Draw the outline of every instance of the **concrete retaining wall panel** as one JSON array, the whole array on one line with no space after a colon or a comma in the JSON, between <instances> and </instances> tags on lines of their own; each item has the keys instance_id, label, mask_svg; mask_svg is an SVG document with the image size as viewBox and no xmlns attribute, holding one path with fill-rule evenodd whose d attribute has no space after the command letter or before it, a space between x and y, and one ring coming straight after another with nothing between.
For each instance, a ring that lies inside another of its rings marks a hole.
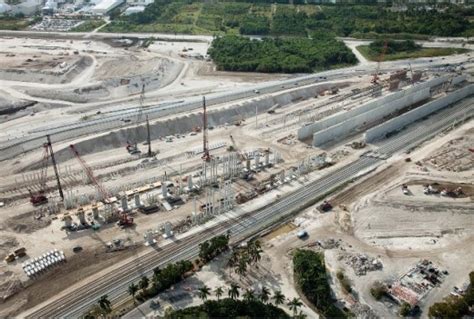
<instances>
[{"instance_id":1,"label":"concrete retaining wall panel","mask_svg":"<svg viewBox=\"0 0 474 319\"><path fill-rule=\"evenodd\" d=\"M425 82L418 83L418 84L401 91L396 92L365 104L352 110L338 113L325 119L303 127L298 130L298 139L303 140L311 137L315 133L352 118L367 112L370 112L379 107L386 104L418 91L437 86L449 80L449 76L445 76L441 77L438 77Z\"/></svg>"},{"instance_id":2,"label":"concrete retaining wall panel","mask_svg":"<svg viewBox=\"0 0 474 319\"><path fill-rule=\"evenodd\" d=\"M351 118L336 125L334 125L324 130L317 132L313 135L313 146L320 146L332 140L344 138L354 132L358 128L382 119L390 115L391 113L396 112L406 107L424 100L430 97L430 87L424 89L408 95L402 98L395 100L384 105L369 112L364 113Z\"/></svg>"},{"instance_id":3,"label":"concrete retaining wall panel","mask_svg":"<svg viewBox=\"0 0 474 319\"><path fill-rule=\"evenodd\" d=\"M453 78L452 83L452 85L456 85L467 80L467 75L463 74L465 75L460 75Z\"/></svg>"},{"instance_id":4,"label":"concrete retaining wall panel","mask_svg":"<svg viewBox=\"0 0 474 319\"><path fill-rule=\"evenodd\" d=\"M474 94L474 84L470 85L451 93L446 96L426 104L420 107L406 113L368 130L364 135L366 142L370 143L378 139L384 138L389 133L397 131L414 122L464 98L470 95Z\"/></svg>"}]
</instances>

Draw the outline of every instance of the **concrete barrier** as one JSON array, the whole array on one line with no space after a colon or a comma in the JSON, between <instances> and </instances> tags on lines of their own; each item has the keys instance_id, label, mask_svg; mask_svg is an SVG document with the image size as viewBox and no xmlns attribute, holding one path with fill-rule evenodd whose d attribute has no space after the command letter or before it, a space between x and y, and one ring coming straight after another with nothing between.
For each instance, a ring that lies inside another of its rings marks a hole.
<instances>
[{"instance_id":1,"label":"concrete barrier","mask_svg":"<svg viewBox=\"0 0 474 319\"><path fill-rule=\"evenodd\" d=\"M369 143L385 137L389 133L397 131L416 121L437 111L468 96L474 94L474 83L464 87L441 98L426 104L392 119L366 131L364 135L365 141Z\"/></svg>"},{"instance_id":2,"label":"concrete barrier","mask_svg":"<svg viewBox=\"0 0 474 319\"><path fill-rule=\"evenodd\" d=\"M328 128L355 117L364 113L370 112L379 107L413 93L428 88L432 88L448 81L451 78L448 76L443 76L432 79L428 81L419 83L415 85L405 89L385 96L374 100L363 105L348 111L343 111L325 119L303 127L298 130L298 139L301 140L307 139L317 132Z\"/></svg>"},{"instance_id":3,"label":"concrete barrier","mask_svg":"<svg viewBox=\"0 0 474 319\"><path fill-rule=\"evenodd\" d=\"M467 75L463 74L464 75L460 75L453 78L451 83L452 85L456 85L463 82L467 80Z\"/></svg>"},{"instance_id":4,"label":"concrete barrier","mask_svg":"<svg viewBox=\"0 0 474 319\"><path fill-rule=\"evenodd\" d=\"M372 111L363 113L355 116L347 120L320 131L313 134L313 146L320 146L330 141L343 138L357 132L357 129L378 121L382 120L386 117L395 112L397 112L409 106L427 99L430 97L430 87L414 92L410 90L410 94L406 94L401 98L386 103L379 107L372 110Z\"/></svg>"},{"instance_id":5,"label":"concrete barrier","mask_svg":"<svg viewBox=\"0 0 474 319\"><path fill-rule=\"evenodd\" d=\"M253 117L257 108L259 114L264 113L276 104L282 107L298 100L303 100L313 97L318 93L326 90L334 86L343 86L348 84L340 82L336 85L332 84L316 84L302 88L297 88L291 91L271 96L260 96L252 100L238 103L228 107L211 110L208 114L208 122L209 126L219 126L227 123L232 125L233 122ZM116 129L110 132L89 138L76 143L75 147L81 155L104 151L110 149L121 147L125 147L127 139L139 143L146 142L147 132L145 124L137 127L132 127L128 126L122 129ZM176 117L150 123L150 132L152 140L161 137L178 134L186 134L192 131L194 127L202 127L202 113L194 111L188 115ZM71 158L71 154L68 148L59 148L55 150L58 161L62 162ZM59 136L59 141L67 136ZM55 133L52 137L54 143ZM112 130L114 124L109 128ZM73 135L68 138L74 138Z\"/></svg>"}]
</instances>

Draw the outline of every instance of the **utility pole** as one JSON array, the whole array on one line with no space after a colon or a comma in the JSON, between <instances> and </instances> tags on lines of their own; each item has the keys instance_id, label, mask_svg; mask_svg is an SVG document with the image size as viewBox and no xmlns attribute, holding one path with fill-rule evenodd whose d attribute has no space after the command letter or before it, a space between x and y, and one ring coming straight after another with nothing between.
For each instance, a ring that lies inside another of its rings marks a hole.
<instances>
[{"instance_id":1,"label":"utility pole","mask_svg":"<svg viewBox=\"0 0 474 319\"><path fill-rule=\"evenodd\" d=\"M61 184L56 162L54 154L52 147L51 138L50 140L50 135L46 135L47 140L47 144L49 149L52 161L57 183L59 192L59 194L62 200L64 200L64 196Z\"/></svg>"},{"instance_id":2,"label":"utility pole","mask_svg":"<svg viewBox=\"0 0 474 319\"><path fill-rule=\"evenodd\" d=\"M411 81L413 86L415 85L414 76L411 64L410 62L408 63L409 67L411 73L412 81Z\"/></svg>"},{"instance_id":3,"label":"utility pole","mask_svg":"<svg viewBox=\"0 0 474 319\"><path fill-rule=\"evenodd\" d=\"M148 157L152 157L151 143L150 130L148 115L146 115L146 119L147 135L148 151Z\"/></svg>"},{"instance_id":4,"label":"utility pole","mask_svg":"<svg viewBox=\"0 0 474 319\"><path fill-rule=\"evenodd\" d=\"M208 133L207 116L206 103L205 96L203 96L203 154L202 159L207 162L210 161L210 157L208 143Z\"/></svg>"},{"instance_id":5,"label":"utility pole","mask_svg":"<svg viewBox=\"0 0 474 319\"><path fill-rule=\"evenodd\" d=\"M255 110L255 127L257 130L258 126L258 107L256 103Z\"/></svg>"}]
</instances>

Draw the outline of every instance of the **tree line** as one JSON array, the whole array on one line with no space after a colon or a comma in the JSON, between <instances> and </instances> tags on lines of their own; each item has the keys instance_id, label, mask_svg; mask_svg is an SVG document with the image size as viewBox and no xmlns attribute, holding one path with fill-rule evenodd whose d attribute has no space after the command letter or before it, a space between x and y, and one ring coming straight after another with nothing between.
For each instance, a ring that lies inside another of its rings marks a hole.
<instances>
[{"instance_id":1,"label":"tree line","mask_svg":"<svg viewBox=\"0 0 474 319\"><path fill-rule=\"evenodd\" d=\"M215 288L213 292L217 300L207 300L211 295L211 288L205 285L198 289L197 294L199 298L203 301L203 304L197 307L192 307L177 311L171 314L168 318L180 318L190 316L193 318L240 318L244 317L257 318L290 318L279 306L286 304L293 313L293 318L301 319L307 317L299 310L303 304L299 298L287 299L280 290L276 291L272 295L270 291L267 287L262 287L258 293L252 289L247 289L243 292L241 287L232 281L227 289L227 294L228 298L220 299L224 294L224 288L220 286Z\"/></svg>"},{"instance_id":2,"label":"tree line","mask_svg":"<svg viewBox=\"0 0 474 319\"><path fill-rule=\"evenodd\" d=\"M332 298L332 292L328 280L328 275L326 271L325 263L323 254L307 250L300 250L302 249L296 251L293 256L294 272L295 280L298 286L306 297L318 310L325 318L347 318L349 315L334 305L334 301Z\"/></svg>"},{"instance_id":3,"label":"tree line","mask_svg":"<svg viewBox=\"0 0 474 319\"><path fill-rule=\"evenodd\" d=\"M405 40L401 41L391 40L386 40L378 39L369 44L369 49L375 53L382 53L386 44L385 54L392 54L400 52L410 52L415 51L421 49L421 45L416 44L413 40Z\"/></svg>"},{"instance_id":4,"label":"tree line","mask_svg":"<svg viewBox=\"0 0 474 319\"><path fill-rule=\"evenodd\" d=\"M257 72L278 73L276 72L293 73L309 73L315 70L322 69L339 65L348 65L355 64L357 60L353 53L341 42L333 38L316 38L312 39L302 38L266 38L259 40L236 36L223 36L214 39L208 51L208 53L216 64L219 70L234 71Z\"/></svg>"},{"instance_id":5,"label":"tree line","mask_svg":"<svg viewBox=\"0 0 474 319\"><path fill-rule=\"evenodd\" d=\"M127 16L122 16L111 24L110 29L122 25L124 31L134 25L144 25L158 23L178 24L184 23L192 26L192 22L182 18L182 12L187 5L197 4L202 7L197 23L201 28L219 32L230 33L237 29L240 34L249 35L290 35L305 36L309 35L314 31L320 31L340 36L361 36L365 34L418 34L434 36L474 36L474 25L469 19L473 9L460 6L447 6L439 10L429 10L421 6L409 6L406 11L392 11L389 6L381 5L326 5L318 6L313 10L301 10L292 5L287 5L288 1L277 1L277 9L273 12L268 4L276 1L252 1L232 2L220 1L202 4L201 1L189 0L185 1L157 0L146 7L144 11ZM312 7L311 3L304 6Z\"/></svg>"},{"instance_id":6,"label":"tree line","mask_svg":"<svg viewBox=\"0 0 474 319\"><path fill-rule=\"evenodd\" d=\"M460 318L467 317L471 318L474 314L474 270L469 275L469 285L466 291L462 295L456 296L451 295L451 296L445 298L443 301L435 303L429 308L428 316L431 318Z\"/></svg>"}]
</instances>

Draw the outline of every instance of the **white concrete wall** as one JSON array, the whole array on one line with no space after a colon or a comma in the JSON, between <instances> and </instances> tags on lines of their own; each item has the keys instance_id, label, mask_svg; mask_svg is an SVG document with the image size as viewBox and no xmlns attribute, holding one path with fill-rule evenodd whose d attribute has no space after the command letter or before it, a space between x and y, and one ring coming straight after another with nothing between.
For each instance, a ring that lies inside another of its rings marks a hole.
<instances>
[{"instance_id":1,"label":"white concrete wall","mask_svg":"<svg viewBox=\"0 0 474 319\"><path fill-rule=\"evenodd\" d=\"M468 75L464 74L462 75L461 75L454 77L452 81L452 85L456 85L467 80L467 76Z\"/></svg>"},{"instance_id":2,"label":"white concrete wall","mask_svg":"<svg viewBox=\"0 0 474 319\"><path fill-rule=\"evenodd\" d=\"M364 135L366 142L372 142L378 139L384 138L389 133L397 131L414 122L464 98L474 93L474 84L470 84L446 96L426 104L392 119L366 131Z\"/></svg>"},{"instance_id":3,"label":"white concrete wall","mask_svg":"<svg viewBox=\"0 0 474 319\"><path fill-rule=\"evenodd\" d=\"M320 146L330 141L343 138L353 133L356 133L357 129L374 122L381 120L385 117L406 107L424 100L430 97L430 88L428 87L421 90L407 94L403 97L384 104L383 105L368 112L363 113L320 131L313 134L313 146Z\"/></svg>"},{"instance_id":4,"label":"white concrete wall","mask_svg":"<svg viewBox=\"0 0 474 319\"><path fill-rule=\"evenodd\" d=\"M335 125L359 115L373 110L388 103L405 96L426 88L431 88L439 85L449 80L449 75L432 79L428 81L419 83L406 89L390 94L367 103L361 106L348 111L340 112L325 119L303 127L298 130L298 139L301 140L307 139L317 132L326 129L331 126Z\"/></svg>"}]
</instances>

